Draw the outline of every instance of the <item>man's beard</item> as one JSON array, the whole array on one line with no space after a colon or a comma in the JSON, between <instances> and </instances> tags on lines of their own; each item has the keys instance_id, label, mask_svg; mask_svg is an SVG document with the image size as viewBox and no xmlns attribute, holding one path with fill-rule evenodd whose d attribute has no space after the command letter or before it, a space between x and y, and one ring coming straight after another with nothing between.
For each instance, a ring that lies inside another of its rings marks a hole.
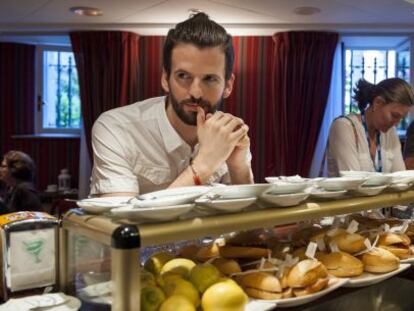
<instances>
[{"instance_id":1,"label":"man's beard","mask_svg":"<svg viewBox=\"0 0 414 311\"><path fill-rule=\"evenodd\" d=\"M183 100L179 102L172 93L169 93L169 97L171 100L172 106L175 112L182 122L188 125L193 126L197 125L197 111L187 112L183 108L185 104L196 104L202 108L207 115L209 113L214 114L217 110L221 106L223 101L223 97L214 105L211 104L211 102L201 99L203 98L196 99L192 97L188 99Z\"/></svg>"}]
</instances>

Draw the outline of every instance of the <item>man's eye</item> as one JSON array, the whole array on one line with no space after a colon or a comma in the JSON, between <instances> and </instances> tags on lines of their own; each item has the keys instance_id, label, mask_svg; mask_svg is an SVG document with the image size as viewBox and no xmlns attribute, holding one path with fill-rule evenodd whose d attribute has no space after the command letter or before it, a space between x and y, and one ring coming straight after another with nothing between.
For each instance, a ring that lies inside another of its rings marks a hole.
<instances>
[{"instance_id":1,"label":"man's eye","mask_svg":"<svg viewBox=\"0 0 414 311\"><path fill-rule=\"evenodd\" d=\"M215 82L219 80L215 77L213 76L208 76L203 79L207 82Z\"/></svg>"},{"instance_id":2,"label":"man's eye","mask_svg":"<svg viewBox=\"0 0 414 311\"><path fill-rule=\"evenodd\" d=\"M184 73L178 73L177 76L179 79L189 79L190 77L188 74Z\"/></svg>"}]
</instances>

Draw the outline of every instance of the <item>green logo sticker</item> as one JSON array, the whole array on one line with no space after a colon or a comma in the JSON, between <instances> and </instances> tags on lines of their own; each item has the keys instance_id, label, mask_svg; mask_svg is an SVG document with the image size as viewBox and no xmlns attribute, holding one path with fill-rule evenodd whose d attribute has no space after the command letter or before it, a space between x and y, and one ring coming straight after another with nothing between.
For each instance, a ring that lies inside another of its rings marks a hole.
<instances>
[{"instance_id":1,"label":"green logo sticker","mask_svg":"<svg viewBox=\"0 0 414 311\"><path fill-rule=\"evenodd\" d=\"M39 256L43 248L45 241L44 239L37 239L39 240L34 240L29 242L25 242L23 241L24 246L24 250L32 256L34 263L40 263L41 261L40 257Z\"/></svg>"}]
</instances>

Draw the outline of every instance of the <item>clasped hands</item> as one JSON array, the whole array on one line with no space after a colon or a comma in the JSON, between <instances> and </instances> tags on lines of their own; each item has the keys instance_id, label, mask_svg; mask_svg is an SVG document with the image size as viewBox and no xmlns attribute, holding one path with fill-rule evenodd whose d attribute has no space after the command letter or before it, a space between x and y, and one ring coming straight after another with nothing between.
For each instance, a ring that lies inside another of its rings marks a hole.
<instances>
[{"instance_id":1,"label":"clasped hands","mask_svg":"<svg viewBox=\"0 0 414 311\"><path fill-rule=\"evenodd\" d=\"M243 120L228 113L218 111L213 114L209 113L207 115L202 108L198 106L197 113L197 129L198 141L200 146L197 158L198 157L202 158L203 162L207 166L213 171L217 170L222 163L226 162L229 167L236 169L247 165L247 153L249 152L250 140L248 134L249 127L245 124Z\"/></svg>"}]
</instances>

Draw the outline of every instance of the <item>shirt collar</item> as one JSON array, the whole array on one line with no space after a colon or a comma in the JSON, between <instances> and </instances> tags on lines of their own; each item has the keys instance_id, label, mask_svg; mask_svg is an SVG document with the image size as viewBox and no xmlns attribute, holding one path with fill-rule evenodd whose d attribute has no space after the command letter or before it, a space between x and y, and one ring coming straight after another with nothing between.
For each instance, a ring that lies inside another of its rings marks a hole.
<instances>
[{"instance_id":1,"label":"shirt collar","mask_svg":"<svg viewBox=\"0 0 414 311\"><path fill-rule=\"evenodd\" d=\"M173 127L168 119L166 111L165 104L167 97L164 97L165 99L162 104L158 105L158 111L157 111L159 126L161 133L162 138L167 151L171 152L183 146L186 148L191 148L179 135Z\"/></svg>"}]
</instances>

